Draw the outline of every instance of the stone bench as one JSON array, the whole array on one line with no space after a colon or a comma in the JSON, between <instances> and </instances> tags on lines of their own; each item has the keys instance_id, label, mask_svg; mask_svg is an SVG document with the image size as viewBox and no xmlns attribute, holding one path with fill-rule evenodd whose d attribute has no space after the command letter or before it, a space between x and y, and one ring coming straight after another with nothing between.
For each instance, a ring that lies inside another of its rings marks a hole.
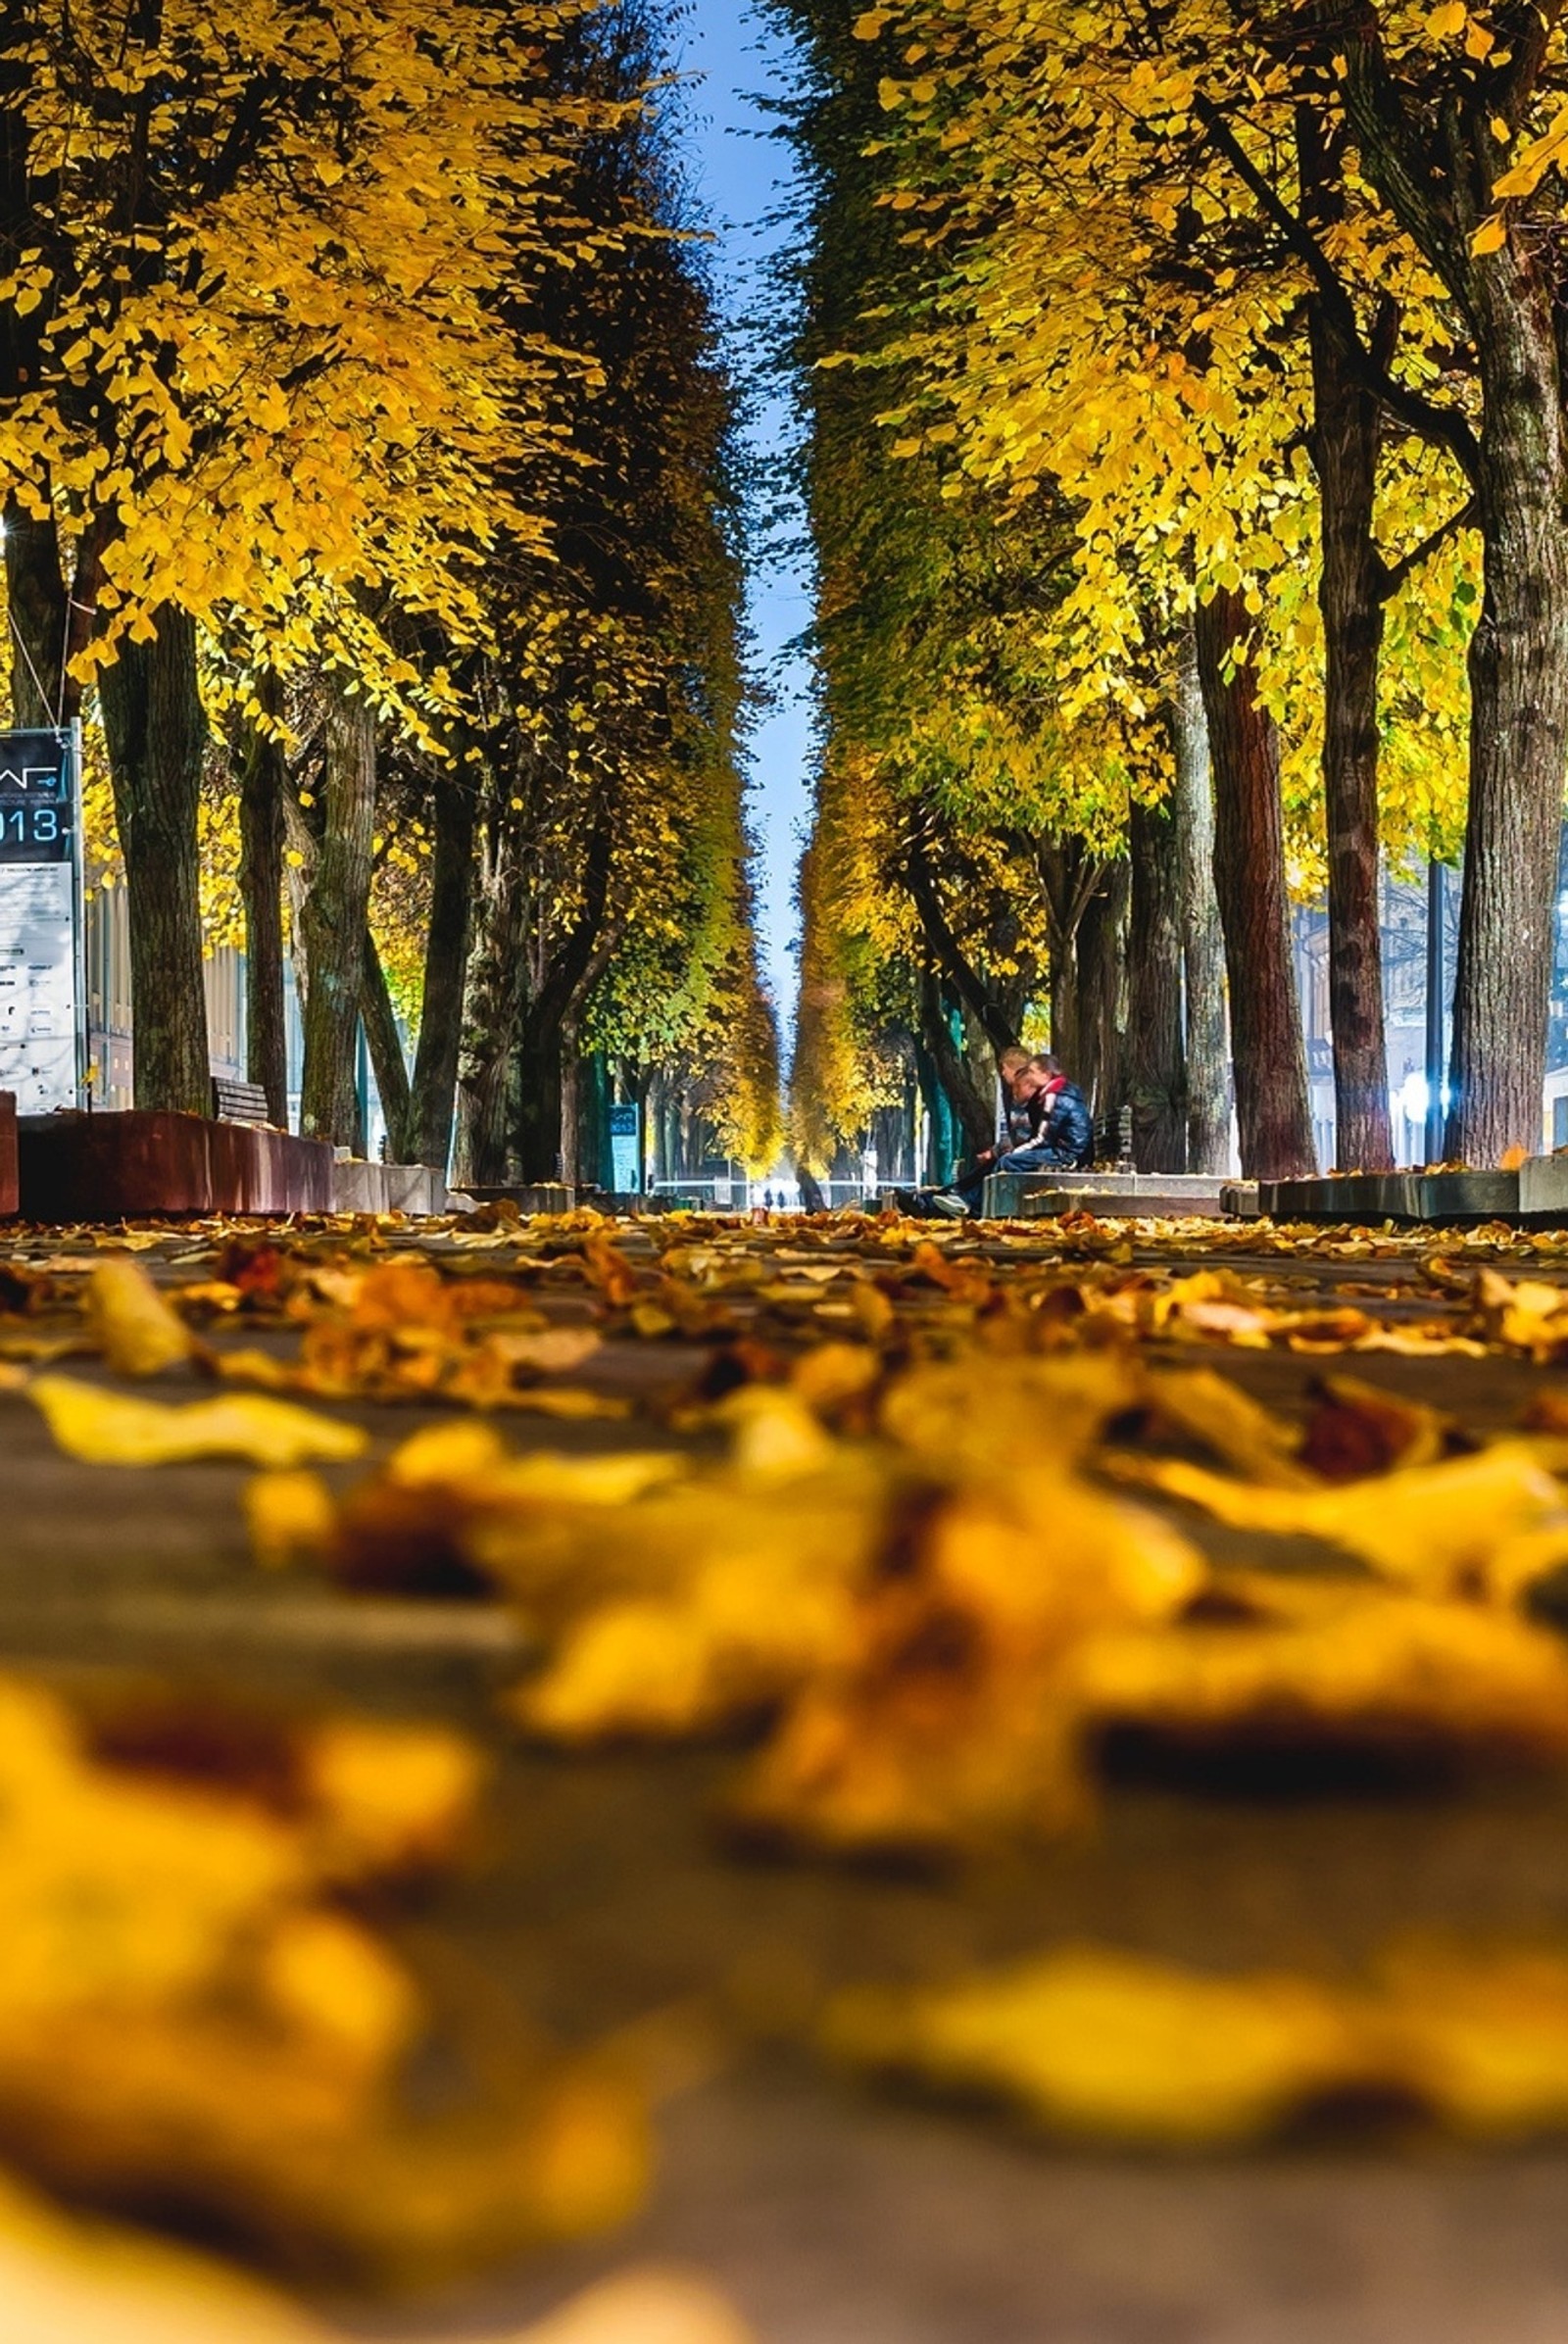
<instances>
[{"instance_id":1,"label":"stone bench","mask_svg":"<svg viewBox=\"0 0 1568 2344\"><path fill-rule=\"evenodd\" d=\"M1070 1212L1089 1210L1104 1217L1200 1218L1219 1217L1222 1211L1221 1192L1228 1184L1217 1175L1192 1174L1050 1171L1032 1174L993 1174L985 1183L980 1210L983 1218L1055 1218Z\"/></svg>"},{"instance_id":2,"label":"stone bench","mask_svg":"<svg viewBox=\"0 0 1568 2344\"><path fill-rule=\"evenodd\" d=\"M431 1217L466 1207L455 1203L441 1172L423 1164L395 1164L340 1156L334 1160L331 1210L343 1213L400 1213L414 1217Z\"/></svg>"},{"instance_id":3,"label":"stone bench","mask_svg":"<svg viewBox=\"0 0 1568 2344\"><path fill-rule=\"evenodd\" d=\"M1411 1170L1383 1174L1356 1174L1259 1184L1260 1209L1274 1220L1375 1225L1388 1221L1413 1225L1478 1225L1494 1219L1536 1227L1568 1227L1568 1153L1528 1158L1517 1170Z\"/></svg>"},{"instance_id":4,"label":"stone bench","mask_svg":"<svg viewBox=\"0 0 1568 2344\"><path fill-rule=\"evenodd\" d=\"M467 1184L463 1193L477 1205L502 1201L513 1201L523 1216L564 1214L573 1210L578 1199L575 1188L558 1183L537 1184Z\"/></svg>"}]
</instances>

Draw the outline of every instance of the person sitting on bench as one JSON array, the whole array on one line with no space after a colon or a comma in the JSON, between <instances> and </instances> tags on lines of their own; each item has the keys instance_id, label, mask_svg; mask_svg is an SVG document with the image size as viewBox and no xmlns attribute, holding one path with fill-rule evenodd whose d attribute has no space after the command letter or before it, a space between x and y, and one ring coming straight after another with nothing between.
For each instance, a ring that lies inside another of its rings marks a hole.
<instances>
[{"instance_id":1,"label":"person sitting on bench","mask_svg":"<svg viewBox=\"0 0 1568 2344\"><path fill-rule=\"evenodd\" d=\"M1015 1113L1021 1110L1028 1123L1027 1135L1018 1135L1009 1114L1009 1137L1014 1143L1004 1151L987 1150L944 1190L929 1197L929 1210L947 1217L961 1217L979 1211L985 1179L993 1172L1028 1174L1087 1167L1093 1157L1093 1123L1083 1093L1063 1075L1056 1059L1048 1052L1030 1057L1011 1083Z\"/></svg>"}]
</instances>

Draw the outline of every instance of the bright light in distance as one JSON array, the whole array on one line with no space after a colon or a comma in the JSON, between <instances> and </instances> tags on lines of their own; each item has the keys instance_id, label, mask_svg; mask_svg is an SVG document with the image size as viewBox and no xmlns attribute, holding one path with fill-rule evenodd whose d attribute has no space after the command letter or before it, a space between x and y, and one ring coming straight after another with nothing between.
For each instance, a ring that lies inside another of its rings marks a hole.
<instances>
[{"instance_id":1,"label":"bright light in distance","mask_svg":"<svg viewBox=\"0 0 1568 2344\"><path fill-rule=\"evenodd\" d=\"M1424 1124L1430 1104L1430 1088L1425 1072L1415 1068L1405 1078L1397 1095L1400 1110L1411 1124Z\"/></svg>"}]
</instances>

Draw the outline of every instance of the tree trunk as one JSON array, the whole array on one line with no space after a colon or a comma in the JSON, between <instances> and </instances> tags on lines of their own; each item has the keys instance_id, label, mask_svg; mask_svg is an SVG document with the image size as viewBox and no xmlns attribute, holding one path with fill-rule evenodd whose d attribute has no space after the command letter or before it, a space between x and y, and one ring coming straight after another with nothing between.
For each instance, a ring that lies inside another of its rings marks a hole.
<instances>
[{"instance_id":1,"label":"tree trunk","mask_svg":"<svg viewBox=\"0 0 1568 2344\"><path fill-rule=\"evenodd\" d=\"M25 729L50 729L68 720L63 713L63 667L69 608L54 515L38 519L13 495L4 508L4 542L7 599L11 627L11 702L15 726Z\"/></svg>"},{"instance_id":2,"label":"tree trunk","mask_svg":"<svg viewBox=\"0 0 1568 2344\"><path fill-rule=\"evenodd\" d=\"M1180 845L1176 817L1170 804L1152 807L1134 801L1130 810L1131 907L1128 934L1128 1050L1134 1159L1139 1171L1182 1173L1186 1167L1187 1106L1183 1035Z\"/></svg>"},{"instance_id":3,"label":"tree trunk","mask_svg":"<svg viewBox=\"0 0 1568 2344\"><path fill-rule=\"evenodd\" d=\"M585 844L581 907L576 920L552 951L535 993L521 1006L514 1058L512 1122L515 1153L527 1180L552 1180L563 1176L563 1105L564 1035L574 1023L614 949L615 931L606 929L605 921L613 855L613 834L609 816L601 806Z\"/></svg>"},{"instance_id":4,"label":"tree trunk","mask_svg":"<svg viewBox=\"0 0 1568 2344\"><path fill-rule=\"evenodd\" d=\"M996 1109L994 1098L982 1096L971 1077L961 1050L954 1039L946 1003L937 977L926 971L921 980L921 1031L936 1076L960 1128L965 1154L990 1148L996 1135Z\"/></svg>"},{"instance_id":5,"label":"tree trunk","mask_svg":"<svg viewBox=\"0 0 1568 2344\"><path fill-rule=\"evenodd\" d=\"M534 1003L527 1005L520 1020L515 1054L515 1153L524 1181L551 1182L564 1178L564 1040L561 1019L536 1013Z\"/></svg>"},{"instance_id":6,"label":"tree trunk","mask_svg":"<svg viewBox=\"0 0 1568 2344\"><path fill-rule=\"evenodd\" d=\"M927 947L945 982L981 1030L997 1056L1018 1044L1017 1024L1008 1004L982 979L967 959L943 910L924 838L917 833L909 845L901 872L921 923Z\"/></svg>"},{"instance_id":7,"label":"tree trunk","mask_svg":"<svg viewBox=\"0 0 1568 2344\"><path fill-rule=\"evenodd\" d=\"M386 1125L389 1160L400 1163L419 1160L409 1152L410 1086L407 1065L384 967L373 936L368 924L364 934L362 1014L371 1064Z\"/></svg>"},{"instance_id":8,"label":"tree trunk","mask_svg":"<svg viewBox=\"0 0 1568 2344\"><path fill-rule=\"evenodd\" d=\"M1230 1059L1223 938L1214 882L1214 817L1208 741L1194 634L1184 630L1168 715L1173 751L1173 805L1180 859L1181 916L1185 987L1185 1048L1187 1101L1187 1165L1194 1173L1224 1173L1231 1165Z\"/></svg>"},{"instance_id":9,"label":"tree trunk","mask_svg":"<svg viewBox=\"0 0 1568 2344\"><path fill-rule=\"evenodd\" d=\"M247 1060L247 1078L264 1089L270 1122L286 1129L288 1120L284 946L282 914L285 757L281 740L250 723L243 732L239 802L240 855L239 885L244 913ZM281 714L281 692L277 677L269 672L261 682L262 708L271 718Z\"/></svg>"},{"instance_id":10,"label":"tree trunk","mask_svg":"<svg viewBox=\"0 0 1568 2344\"><path fill-rule=\"evenodd\" d=\"M1490 1166L1515 1146L1537 1153L1543 1145L1543 1096L1565 770L1568 766L1568 461L1548 316L1504 314L1495 304L1487 333L1477 333L1486 419L1477 483L1477 518L1485 544L1485 587L1480 618L1470 645L1470 781L1449 1074L1451 1108L1444 1147L1447 1159Z\"/></svg>"},{"instance_id":11,"label":"tree trunk","mask_svg":"<svg viewBox=\"0 0 1568 2344\"><path fill-rule=\"evenodd\" d=\"M500 815L486 826L479 855L477 896L466 978L458 1068L454 1184L491 1186L504 1182L507 1174L507 1082L519 1006L516 971L520 955L525 897L521 860L514 833Z\"/></svg>"},{"instance_id":12,"label":"tree trunk","mask_svg":"<svg viewBox=\"0 0 1568 2344\"><path fill-rule=\"evenodd\" d=\"M1212 760L1215 814L1215 882L1226 952L1242 1169L1246 1177L1271 1180L1310 1174L1316 1167L1298 1001L1293 964L1284 858L1278 742L1272 719L1256 698L1251 666L1232 663L1245 652L1251 627L1239 593L1223 588L1196 612L1199 663Z\"/></svg>"},{"instance_id":13,"label":"tree trunk","mask_svg":"<svg viewBox=\"0 0 1568 2344\"><path fill-rule=\"evenodd\" d=\"M1125 1099L1125 955L1128 869L1124 860L1104 864L1100 885L1085 907L1076 936L1078 1050L1076 1064L1064 1061L1064 1071L1079 1084L1097 1123L1110 1126L1111 1153L1117 1152L1119 1114Z\"/></svg>"},{"instance_id":14,"label":"tree trunk","mask_svg":"<svg viewBox=\"0 0 1568 2344\"><path fill-rule=\"evenodd\" d=\"M133 1031L135 1106L210 1113L211 1092L199 892L198 813L206 723L199 688L194 620L167 605L156 615L154 638L144 643L123 640L101 680L101 704L110 760L118 833L125 867Z\"/></svg>"},{"instance_id":15,"label":"tree trunk","mask_svg":"<svg viewBox=\"0 0 1568 2344\"><path fill-rule=\"evenodd\" d=\"M1386 1050L1378 873L1379 668L1384 627L1384 569L1373 536L1381 412L1378 399L1357 380L1343 337L1317 302L1308 309L1314 408L1311 443L1319 486L1323 553L1319 591L1325 649L1323 766L1328 862L1329 981L1337 1122L1337 1160L1341 1169L1387 1170L1394 1164Z\"/></svg>"},{"instance_id":16,"label":"tree trunk","mask_svg":"<svg viewBox=\"0 0 1568 2344\"><path fill-rule=\"evenodd\" d=\"M475 805L469 785L451 777L436 783L432 881L418 1037L412 1085L408 1138L410 1159L446 1171L452 1148L466 970L470 931L474 874Z\"/></svg>"},{"instance_id":17,"label":"tree trunk","mask_svg":"<svg viewBox=\"0 0 1568 2344\"><path fill-rule=\"evenodd\" d=\"M326 711L321 834L314 872L299 917L309 964L301 1114L302 1134L353 1147L359 1128L357 1052L364 981L375 804L375 717L369 702L349 695L334 677Z\"/></svg>"}]
</instances>

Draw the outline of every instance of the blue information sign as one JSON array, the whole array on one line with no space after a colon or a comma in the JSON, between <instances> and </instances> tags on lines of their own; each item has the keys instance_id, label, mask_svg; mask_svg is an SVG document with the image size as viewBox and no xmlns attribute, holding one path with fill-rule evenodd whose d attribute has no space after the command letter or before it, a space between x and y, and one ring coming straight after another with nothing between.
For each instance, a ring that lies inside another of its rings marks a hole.
<instances>
[{"instance_id":1,"label":"blue information sign","mask_svg":"<svg viewBox=\"0 0 1568 2344\"><path fill-rule=\"evenodd\" d=\"M74 852L75 819L72 736L47 730L0 733L0 862L31 864L72 860Z\"/></svg>"},{"instance_id":2,"label":"blue information sign","mask_svg":"<svg viewBox=\"0 0 1568 2344\"><path fill-rule=\"evenodd\" d=\"M0 1089L14 1093L22 1113L45 1113L78 1104L84 1055L77 740L74 729L0 732Z\"/></svg>"},{"instance_id":3,"label":"blue information sign","mask_svg":"<svg viewBox=\"0 0 1568 2344\"><path fill-rule=\"evenodd\" d=\"M635 1101L612 1104L609 1110L612 1161L612 1185L615 1194L635 1194L641 1190L640 1110Z\"/></svg>"}]
</instances>

